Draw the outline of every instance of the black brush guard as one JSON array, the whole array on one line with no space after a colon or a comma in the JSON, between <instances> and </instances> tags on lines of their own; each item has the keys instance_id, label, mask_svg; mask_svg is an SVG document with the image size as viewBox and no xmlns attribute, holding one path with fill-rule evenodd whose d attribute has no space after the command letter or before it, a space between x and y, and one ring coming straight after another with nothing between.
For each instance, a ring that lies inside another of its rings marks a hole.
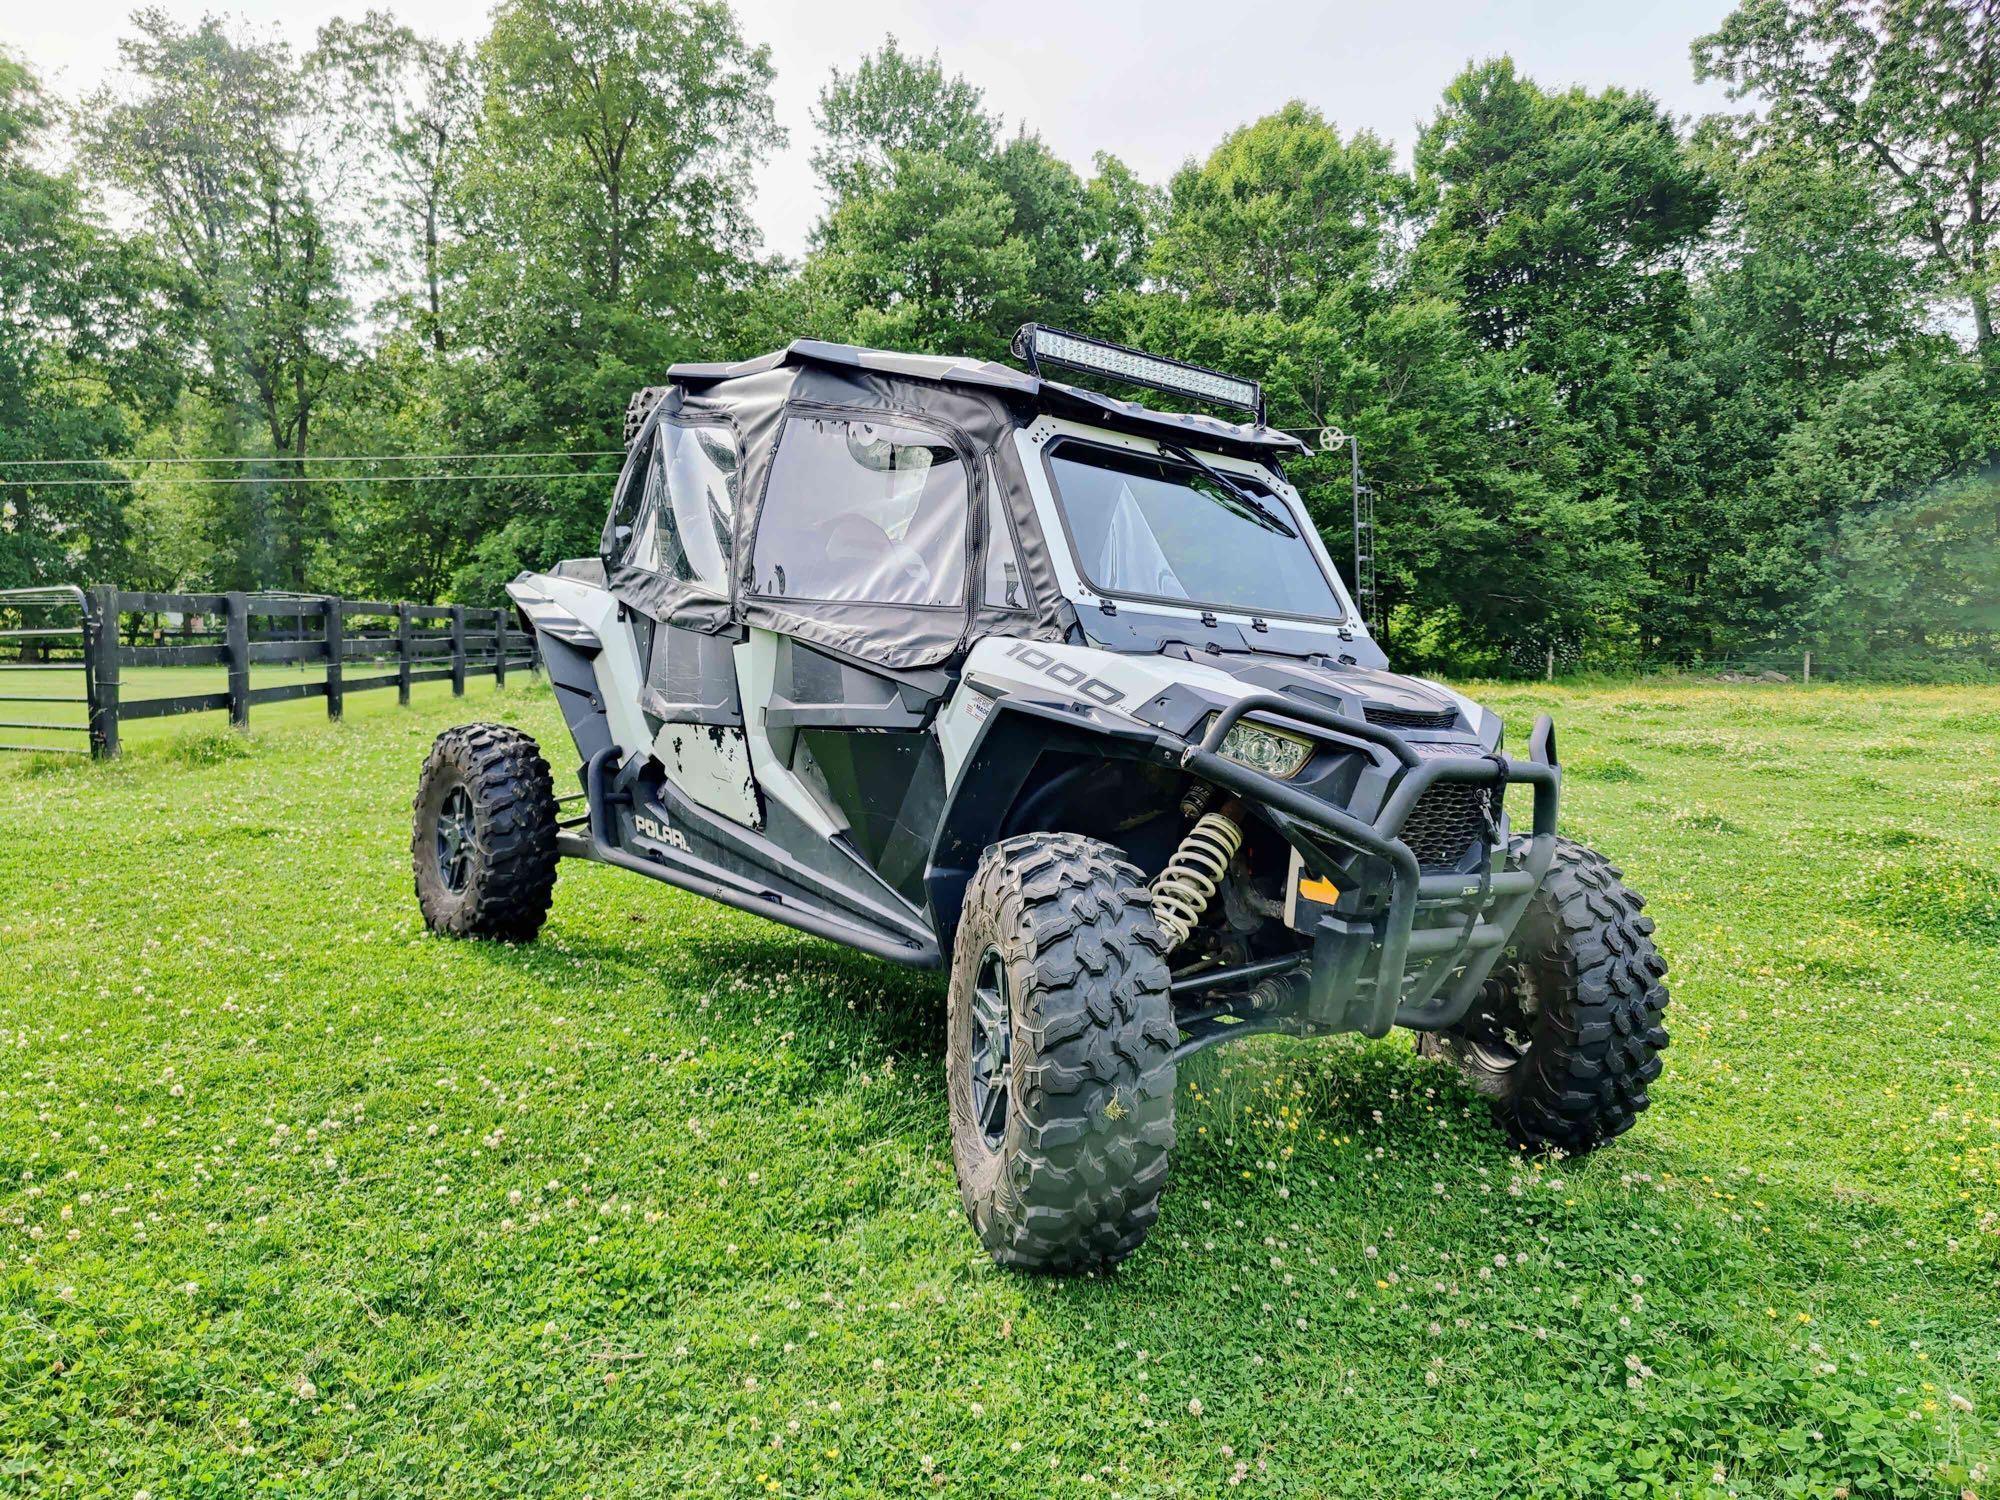
<instances>
[{"instance_id":1,"label":"black brush guard","mask_svg":"<svg viewBox=\"0 0 2000 1500\"><path fill-rule=\"evenodd\" d=\"M1185 1052L1259 1031L1319 1033L1353 1030L1377 1038L1396 1025L1423 1030L1449 1029L1466 1015L1554 859L1560 780L1551 719L1536 718L1525 760L1496 755L1424 758L1394 731L1268 692L1236 699L1214 717L1202 741L1183 752L1183 768L1258 807L1318 876L1340 875L1343 890L1353 878L1337 869L1327 844L1386 862L1392 873L1386 909L1379 917L1340 912L1320 918L1308 953L1198 975L1175 983L1177 1000L1274 975L1307 974L1302 1000L1262 1015L1231 1004L1180 1016ZM1519 867L1505 868L1506 848L1491 849L1491 867L1483 873L1425 874L1400 833L1424 793L1442 781L1493 786L1496 823L1508 785L1533 787L1533 833ZM1219 748L1234 725L1249 715L1362 751L1397 775L1389 795L1372 823L1221 755ZM1445 919L1419 927L1419 913Z\"/></svg>"}]
</instances>

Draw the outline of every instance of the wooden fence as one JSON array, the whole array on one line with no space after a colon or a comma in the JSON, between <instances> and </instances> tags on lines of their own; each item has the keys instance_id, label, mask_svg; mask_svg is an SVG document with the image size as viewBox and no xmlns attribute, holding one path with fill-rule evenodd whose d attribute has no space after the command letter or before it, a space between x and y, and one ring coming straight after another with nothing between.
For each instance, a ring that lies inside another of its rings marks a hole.
<instances>
[{"instance_id":1,"label":"wooden fence","mask_svg":"<svg viewBox=\"0 0 2000 1500\"><path fill-rule=\"evenodd\" d=\"M118 754L122 722L207 711L226 711L233 726L247 726L253 705L323 697L329 719L340 719L347 694L394 687L405 705L415 683L448 679L461 695L469 673L489 673L503 685L509 669L537 666L533 637L514 627L511 608L475 608L239 592L208 594L136 592L104 587L83 591L71 588L0 592L0 647L16 646L0 667L0 688L11 685L6 673L76 672L82 679L82 694L0 693L0 704L15 709L0 720L0 729L84 736L82 745L0 744L3 749L70 749L101 758ZM129 668L222 668L221 690L159 694L126 675ZM324 670L302 680L251 685L251 668L279 664ZM83 724L64 724L31 717L20 705L78 704L85 710Z\"/></svg>"}]
</instances>

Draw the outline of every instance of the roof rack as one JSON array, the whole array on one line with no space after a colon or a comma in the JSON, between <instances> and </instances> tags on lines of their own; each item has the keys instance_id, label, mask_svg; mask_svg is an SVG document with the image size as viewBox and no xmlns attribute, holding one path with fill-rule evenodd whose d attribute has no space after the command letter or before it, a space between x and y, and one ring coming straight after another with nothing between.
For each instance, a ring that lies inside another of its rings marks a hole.
<instances>
[{"instance_id":1,"label":"roof rack","mask_svg":"<svg viewBox=\"0 0 2000 1500\"><path fill-rule=\"evenodd\" d=\"M1265 424L1265 402L1261 382L1139 350L1105 340L1031 322L1023 324L1012 340L1012 351L1039 379L1043 364L1104 377L1175 395L1194 398L1252 413L1259 428Z\"/></svg>"}]
</instances>

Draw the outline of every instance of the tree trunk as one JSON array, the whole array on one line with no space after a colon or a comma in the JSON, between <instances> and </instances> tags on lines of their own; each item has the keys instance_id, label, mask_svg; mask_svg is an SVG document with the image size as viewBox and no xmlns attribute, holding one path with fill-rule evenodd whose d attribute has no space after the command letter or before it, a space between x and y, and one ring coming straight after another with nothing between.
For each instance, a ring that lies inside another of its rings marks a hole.
<instances>
[{"instance_id":1,"label":"tree trunk","mask_svg":"<svg viewBox=\"0 0 2000 1500\"><path fill-rule=\"evenodd\" d=\"M441 356L446 352L445 332L442 320L440 275L438 267L439 253L439 238L437 228L437 204L434 196L426 200L425 227L425 271L429 303L430 339L434 352Z\"/></svg>"},{"instance_id":2,"label":"tree trunk","mask_svg":"<svg viewBox=\"0 0 2000 1500\"><path fill-rule=\"evenodd\" d=\"M606 183L609 212L609 252L607 286L607 302L617 305L622 285L622 264L623 230L621 218L621 196L619 179L614 171Z\"/></svg>"}]
</instances>

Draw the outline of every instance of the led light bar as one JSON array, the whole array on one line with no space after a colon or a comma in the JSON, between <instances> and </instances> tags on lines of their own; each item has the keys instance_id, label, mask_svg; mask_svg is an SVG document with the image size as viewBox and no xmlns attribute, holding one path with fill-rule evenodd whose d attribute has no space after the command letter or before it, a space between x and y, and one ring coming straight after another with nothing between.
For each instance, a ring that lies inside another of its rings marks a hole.
<instances>
[{"instance_id":1,"label":"led light bar","mask_svg":"<svg viewBox=\"0 0 2000 1500\"><path fill-rule=\"evenodd\" d=\"M1251 412L1262 425L1263 395L1260 383L1202 367L1160 357L1114 343L1032 323L1024 324L1013 339L1012 350L1039 377L1043 364L1106 377L1184 397L1191 397Z\"/></svg>"}]
</instances>

